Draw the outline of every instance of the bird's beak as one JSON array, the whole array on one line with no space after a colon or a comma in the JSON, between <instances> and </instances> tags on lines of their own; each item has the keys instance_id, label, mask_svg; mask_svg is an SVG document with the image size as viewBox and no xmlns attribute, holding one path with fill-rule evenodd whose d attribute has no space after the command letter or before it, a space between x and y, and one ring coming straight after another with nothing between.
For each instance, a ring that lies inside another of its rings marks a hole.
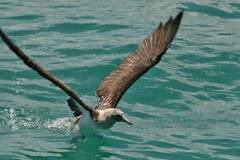
<instances>
[{"instance_id":1,"label":"bird's beak","mask_svg":"<svg viewBox=\"0 0 240 160\"><path fill-rule=\"evenodd\" d=\"M122 115L122 122L124 122L130 125L133 125L133 123L129 120L125 117L127 116Z\"/></svg>"}]
</instances>

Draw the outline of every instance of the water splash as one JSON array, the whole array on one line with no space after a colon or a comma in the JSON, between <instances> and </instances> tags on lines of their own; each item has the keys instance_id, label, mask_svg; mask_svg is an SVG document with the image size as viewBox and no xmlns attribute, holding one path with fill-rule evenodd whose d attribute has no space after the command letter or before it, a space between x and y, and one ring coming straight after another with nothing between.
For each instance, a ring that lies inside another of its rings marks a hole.
<instances>
[{"instance_id":1,"label":"water splash","mask_svg":"<svg viewBox=\"0 0 240 160\"><path fill-rule=\"evenodd\" d=\"M72 132L70 131L75 131L79 129L78 127L72 129L71 124L71 119L70 117L66 117L54 119L47 119L42 117L38 117L31 111L27 111L23 109L19 110L12 108L8 109L5 109L1 111L0 112L0 116L1 116L0 120L2 124L1 127L2 128L3 127L14 131L28 129L58 129L70 134Z\"/></svg>"}]
</instances>

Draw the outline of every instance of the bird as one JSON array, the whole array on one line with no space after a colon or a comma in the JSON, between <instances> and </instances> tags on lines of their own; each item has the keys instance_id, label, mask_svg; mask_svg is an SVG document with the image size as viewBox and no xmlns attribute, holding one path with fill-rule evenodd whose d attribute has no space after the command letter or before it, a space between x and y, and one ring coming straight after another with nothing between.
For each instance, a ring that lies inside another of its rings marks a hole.
<instances>
[{"instance_id":1,"label":"bird","mask_svg":"<svg viewBox=\"0 0 240 160\"><path fill-rule=\"evenodd\" d=\"M126 116L124 112L117 107L119 102L127 90L142 76L150 69L159 63L159 62L170 46L177 32L181 22L183 15L183 11L181 11L174 17L171 16L165 23L160 23L150 34L138 47L135 51L123 60L123 62L104 79L99 86L96 92L97 97L99 97L99 101L95 108L89 106L78 96L74 90L57 78L36 62L28 56L17 46L13 42L0 28L0 35L2 39L13 53L14 53L29 67L34 70L43 77L50 81L58 87L67 94L70 98L67 99L67 103L73 113L73 118L72 122L75 127L80 121L80 126L82 125L81 122L85 122L84 118L90 120L91 124L100 128L106 129L110 128L117 122L123 122L130 125L134 125Z\"/></svg>"}]
</instances>

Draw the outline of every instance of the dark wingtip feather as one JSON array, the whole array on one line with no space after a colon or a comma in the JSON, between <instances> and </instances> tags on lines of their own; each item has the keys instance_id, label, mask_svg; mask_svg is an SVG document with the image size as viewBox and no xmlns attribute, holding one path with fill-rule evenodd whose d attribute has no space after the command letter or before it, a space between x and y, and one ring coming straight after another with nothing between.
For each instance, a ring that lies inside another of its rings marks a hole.
<instances>
[{"instance_id":1,"label":"dark wingtip feather","mask_svg":"<svg viewBox=\"0 0 240 160\"><path fill-rule=\"evenodd\" d=\"M178 13L174 19L174 23L180 23L184 13L184 10L182 10L182 11Z\"/></svg>"},{"instance_id":2,"label":"dark wingtip feather","mask_svg":"<svg viewBox=\"0 0 240 160\"><path fill-rule=\"evenodd\" d=\"M179 12L174 18L170 17L169 19L164 25L165 30L161 33L162 35L161 41L166 43L168 49L170 46L170 44L174 38L177 32L181 22L183 15L183 11Z\"/></svg>"}]
</instances>

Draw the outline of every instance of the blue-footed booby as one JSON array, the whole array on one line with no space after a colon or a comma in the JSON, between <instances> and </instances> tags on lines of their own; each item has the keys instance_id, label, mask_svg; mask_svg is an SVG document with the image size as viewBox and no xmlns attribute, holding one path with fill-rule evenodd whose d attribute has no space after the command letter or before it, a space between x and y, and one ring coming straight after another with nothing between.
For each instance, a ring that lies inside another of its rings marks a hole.
<instances>
[{"instance_id":1,"label":"blue-footed booby","mask_svg":"<svg viewBox=\"0 0 240 160\"><path fill-rule=\"evenodd\" d=\"M26 55L20 48L16 46L8 36L0 29L0 35L2 39L7 45L27 66L31 68L37 72L42 76L50 81L58 87L63 91L70 97L67 102L74 115L73 122L76 125L81 118L82 112L79 107L81 106L89 115L89 119L91 119L94 124L102 128L109 128L113 126L117 122L124 122L131 125L133 124L126 117L123 111L117 108L117 105L120 100L129 87L145 73L154 66L160 61L162 57L166 52L174 38L178 30L184 12L180 12L178 15L173 18L171 16L165 24L160 23L156 29L145 39L133 53L123 60L122 64L119 65L118 68L108 75L102 82L97 90L96 94L100 99L98 104L93 108L84 103L82 99L66 84L65 84L50 73L40 65Z\"/></svg>"}]
</instances>

